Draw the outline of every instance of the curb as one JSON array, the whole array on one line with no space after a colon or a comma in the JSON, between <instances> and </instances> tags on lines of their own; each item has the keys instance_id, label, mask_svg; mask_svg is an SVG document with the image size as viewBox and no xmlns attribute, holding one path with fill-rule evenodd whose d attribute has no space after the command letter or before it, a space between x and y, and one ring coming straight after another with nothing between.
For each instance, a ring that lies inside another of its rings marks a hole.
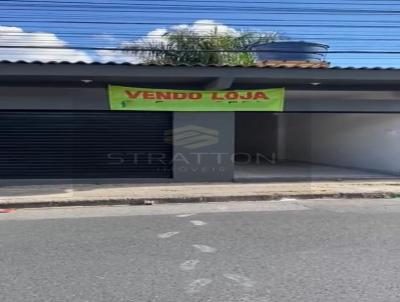
<instances>
[{"instance_id":1,"label":"curb","mask_svg":"<svg viewBox=\"0 0 400 302\"><path fill-rule=\"evenodd\" d=\"M157 204L180 203L196 203L242 201L264 201L281 199L285 198L298 199L315 199L323 198L346 199L351 199L355 198L362 199L380 199L400 197L400 193L390 192L375 192L371 193L335 193L305 194L290 195L284 194L247 195L231 196L208 196L202 197L152 198L154 199L146 198L109 199L101 200L52 201L9 203L0 203L0 209L7 209L39 208L48 207L57 207L80 206L100 206L123 205L150 205Z\"/></svg>"}]
</instances>

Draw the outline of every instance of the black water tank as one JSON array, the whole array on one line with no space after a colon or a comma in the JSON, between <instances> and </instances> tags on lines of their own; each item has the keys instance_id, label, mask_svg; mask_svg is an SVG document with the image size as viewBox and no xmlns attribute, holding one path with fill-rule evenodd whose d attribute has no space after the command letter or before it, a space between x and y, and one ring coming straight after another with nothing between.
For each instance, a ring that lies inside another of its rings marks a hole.
<instances>
[{"instance_id":1,"label":"black water tank","mask_svg":"<svg viewBox=\"0 0 400 302\"><path fill-rule=\"evenodd\" d=\"M324 61L326 53L329 47L329 46L322 44L306 42L270 42L272 43L254 44L248 48L255 51L257 61L318 61Z\"/></svg>"}]
</instances>

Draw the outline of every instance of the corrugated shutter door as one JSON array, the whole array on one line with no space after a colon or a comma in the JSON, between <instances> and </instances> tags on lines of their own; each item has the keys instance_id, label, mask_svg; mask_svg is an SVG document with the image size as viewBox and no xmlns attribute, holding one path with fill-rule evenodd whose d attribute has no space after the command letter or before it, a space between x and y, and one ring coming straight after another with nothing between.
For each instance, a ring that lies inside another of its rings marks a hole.
<instances>
[{"instance_id":1,"label":"corrugated shutter door","mask_svg":"<svg viewBox=\"0 0 400 302\"><path fill-rule=\"evenodd\" d=\"M172 114L167 112L121 112L41 111L2 111L0 115L0 179L41 179L58 178L62 179L95 178L172 178L172 146L165 140L165 133L172 128Z\"/></svg>"}]
</instances>

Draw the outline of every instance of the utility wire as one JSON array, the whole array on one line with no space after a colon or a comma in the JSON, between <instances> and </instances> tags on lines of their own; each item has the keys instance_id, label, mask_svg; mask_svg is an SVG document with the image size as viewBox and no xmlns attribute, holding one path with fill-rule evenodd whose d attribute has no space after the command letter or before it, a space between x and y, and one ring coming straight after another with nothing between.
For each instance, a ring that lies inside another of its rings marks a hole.
<instances>
[{"instance_id":1,"label":"utility wire","mask_svg":"<svg viewBox=\"0 0 400 302\"><path fill-rule=\"evenodd\" d=\"M77 32L62 31L57 33L57 35L85 36L91 36L95 37L98 36L100 37L104 35L106 36L125 37L162 37L165 35L155 34L141 34L130 31L128 32L100 32L102 33L84 32L81 31ZM305 33L301 36L313 37L317 38L324 37L331 37L329 36L338 37L343 37L343 34L329 33ZM44 33L40 31L28 31L18 32L11 30L6 31L0 31L0 34L5 34L10 35L21 36L31 34ZM357 34L358 37L382 37L382 33L376 34L371 33L365 34L367 33ZM209 35L199 35L195 37L204 38L209 38Z\"/></svg>"},{"instance_id":2,"label":"utility wire","mask_svg":"<svg viewBox=\"0 0 400 302\"><path fill-rule=\"evenodd\" d=\"M110 21L85 21L63 20L22 20L6 20L5 21L3 17L0 22L15 23L35 23L74 24L98 24L121 25L145 25L168 26L181 25L182 22L128 22L116 21L118 22ZM252 27L256 26L261 27L318 27L332 27L332 25L321 25L317 26L316 24L280 24L276 25L262 24L253 23L249 24L233 23L227 23L226 26L247 27ZM400 25L379 25L381 26L373 25L343 25L339 24L334 27L341 28L400 28ZM214 23L201 23L204 25L217 25Z\"/></svg>"},{"instance_id":3,"label":"utility wire","mask_svg":"<svg viewBox=\"0 0 400 302\"><path fill-rule=\"evenodd\" d=\"M360 38L356 39L350 38L319 38L319 40L328 41L339 41L347 42L345 41L360 42L366 41L377 42L381 41L394 42L400 42L400 39L396 38L390 39L392 38L378 38L380 39L372 38ZM16 41L16 38L8 38L8 36L2 37L0 33L0 43L16 42L21 43L26 43L26 41ZM35 38L35 43L40 42L46 43L47 42L54 42L55 39L45 38ZM86 40L90 39L92 41L105 41L99 38L98 39L90 37L85 37L79 36L82 40ZM139 38L134 38L132 37L130 42L126 43L146 43L146 41L142 42ZM200 39L198 38L194 38L188 37L184 39L186 39L189 41L195 41ZM297 40L285 40L281 41L276 42L282 42L299 41ZM219 40L216 38L210 37L205 39L212 40ZM268 41L256 40L259 42L272 43ZM77 38L79 37L73 36L66 36L72 38ZM24 38L24 36L16 36L20 37ZM317 40L315 37L313 40ZM359 47L365 47L364 45ZM382 47L388 47L386 46L381 46Z\"/></svg>"},{"instance_id":4,"label":"utility wire","mask_svg":"<svg viewBox=\"0 0 400 302\"><path fill-rule=\"evenodd\" d=\"M318 8L305 6L284 8L284 4L299 5L315 5L316 3L305 1L252 1L250 5L244 5L242 1L232 0L228 1L222 0L218 1L218 5L209 5L216 3L211 0L187 0L166 5L159 0L140 0L135 3L119 1L111 2L73 1L2 0L0 5L6 6L2 10L10 13L4 17L0 17L0 23L16 23L29 24L36 23L29 28L40 28L40 24L55 24L52 29L58 28L62 29L67 28L66 24L70 25L70 31L74 29L74 25L84 26L95 30L106 25L127 25L172 26L192 22L148 22L135 19L135 21L124 21L121 15L119 21L75 20L84 16L71 14L76 12L89 13L106 13L106 15L119 12L130 13L164 13L173 14L176 20L176 14L185 14L216 13L221 10L226 13L235 12L253 14L296 15L316 15L348 17L352 15L365 16L361 20L321 20L265 19L239 19L218 19L218 23L228 21L232 22L222 25L242 28L255 27L261 28L270 27L272 32L276 28L300 28L331 29L336 31L331 33L303 33L296 35L310 39L315 39L321 41L353 42L351 46L336 42L335 49L325 53L339 56L356 54L360 55L375 54L392 56L400 54L399 48L396 43L398 41L400 24L398 20L388 21L368 20L367 16L374 16L379 15L392 18L400 14L399 6L400 0L383 0L379 1L365 0L354 0L350 3L345 1L332 1L318 4ZM119 52L127 50L121 46L116 48L81 46L76 47L36 45L23 45L29 43L22 41L15 41L14 37L22 39L30 34L40 34L44 32L24 32L0 31L0 43L13 44L0 46L5 51L9 49L83 50L103 50ZM135 39L161 38L161 36L134 33L130 31L126 33L117 28L108 34L115 38L122 38L132 41L136 46L141 47L141 41L135 43ZM93 37L93 33L76 32L60 32L56 35L65 37L85 39L86 45L102 37ZM190 50L180 49L172 52L265 52L249 50ZM43 15L52 13L57 8L63 11L62 19L43 19ZM39 13L25 14L23 19L9 16L16 12L32 11L36 9L42 9ZM368 44L369 50L365 50L366 45L354 46L355 42L376 42L377 45ZM254 4L280 4L280 7L268 7L268 11L264 12L265 8ZM36 37L36 43L51 43L55 40ZM130 52L158 51L142 44L144 48ZM392 42L391 45L380 45L379 42ZM335 5L340 8L329 8L329 5ZM382 30L382 33L374 33L374 30ZM215 26L217 23L202 24ZM266 51L270 52L288 52L286 51ZM312 52L297 52L292 53L314 53ZM362 5L361 9L353 7ZM94 14L92 18L100 18ZM202 36L209 39L209 36ZM220 4L230 4L225 6ZM348 47L352 49L345 50Z\"/></svg>"},{"instance_id":5,"label":"utility wire","mask_svg":"<svg viewBox=\"0 0 400 302\"><path fill-rule=\"evenodd\" d=\"M202 52L208 52L237 53L265 53L263 52L272 53L299 53L318 54L322 52L318 51L294 51L266 50L222 50L218 49L208 50L189 50L185 49L171 50L163 50L155 48L144 48L132 49L120 48L98 47L81 47L79 46L70 48L61 46L29 46L7 45L0 45L0 49L8 49L12 48L19 49L43 49L66 50L104 50L115 51L138 52ZM400 51L368 51L348 50L344 51L340 50L334 51L326 51L323 53L330 54L400 54Z\"/></svg>"},{"instance_id":6,"label":"utility wire","mask_svg":"<svg viewBox=\"0 0 400 302\"><path fill-rule=\"evenodd\" d=\"M371 10L367 9L346 9L324 8L303 8L281 7L268 7L268 13L279 14L285 14L289 15L296 14L302 14L337 14L378 15L396 15L400 13L400 10L379 10L375 9ZM230 12L263 12L261 11L267 8L263 7L253 7L249 6L237 7L230 5L229 7L225 6L215 6L199 7L198 6L197 11L194 11L193 6L186 6L172 7L174 6L165 7L166 12L174 13L178 11L191 12L189 13L198 12L209 12L207 13L218 12L220 11L225 13ZM147 12L151 13L157 11L153 5L146 10L134 10L134 12ZM86 7L89 9L93 12L93 7ZM84 7L78 7L81 9L86 8ZM122 12L130 12L126 10Z\"/></svg>"},{"instance_id":7,"label":"utility wire","mask_svg":"<svg viewBox=\"0 0 400 302\"><path fill-rule=\"evenodd\" d=\"M372 0L352 0L353 4L346 0L340 1L319 3L307 1L298 1L300 2L292 1L259 1L255 0L250 2L253 4L282 4L301 5L305 4L320 5L366 5L378 6L385 5L394 5L398 4L398 0L382 0L378 1ZM121 5L128 6L134 6L138 3L134 4L130 2L122 2L118 1L108 2L103 2L79 1L60 1L38 0L2 0L2 2L11 3L31 3L46 4L44 3L53 4L69 4L78 5L82 4L87 5L92 5L96 6L105 5L117 6ZM186 0L182 3L210 3L215 4L215 0ZM223 3L232 4L236 3L243 4L243 1L237 0L219 0L218 3ZM152 5L156 2L165 2L162 0L140 0L136 2L150 3ZM383 2L390 2L388 3L381 3ZM178 0L173 2L179 2ZM158 5L161 3L155 3Z\"/></svg>"},{"instance_id":8,"label":"utility wire","mask_svg":"<svg viewBox=\"0 0 400 302\"><path fill-rule=\"evenodd\" d=\"M378 10L374 7L386 7L393 8L399 5L399 3L393 4L384 4L366 5L350 4L354 7L336 9L336 6L344 6L347 4L338 2L329 4L327 3L319 4L317 9L314 3L302 3L280 2L273 2L269 3L269 7L262 5L253 5L258 3L256 2L251 2L251 5L243 5L243 2L229 2L229 6L225 5L198 5L196 6L184 4L167 4L157 3L157 8L172 9L196 9L223 8L227 9L232 8L244 10L263 8L278 10L327 10L327 9L336 11L347 12L363 11L380 12L390 12L393 10L381 9ZM99 3L94 5L90 4L65 4L58 2L52 2L51 4L29 3L30 7L41 8L51 8L55 7L72 8L84 8L86 7L92 9L113 9L111 8L122 9L154 8L155 3L147 4L138 4L140 3L132 4L107 4ZM24 8L28 3L7 3L3 6L10 8ZM271 4L275 4L280 6L271 6ZM291 5L285 8L285 4ZM293 5L299 5L299 7L293 7ZM308 7L304 6L306 5L311 5ZM371 7L375 9L367 9Z\"/></svg>"},{"instance_id":9,"label":"utility wire","mask_svg":"<svg viewBox=\"0 0 400 302\"><path fill-rule=\"evenodd\" d=\"M46 22L57 23L76 23L103 24L125 24L129 25L133 24L148 25L156 25L160 26L163 24L169 26L179 25L183 23L171 22L159 22L159 23L143 21L133 22L135 23L130 22L120 21L116 22L108 21L89 21L67 20L54 20L50 19L48 20L44 20L39 22L48 23ZM305 20L276 19L269 19L261 18L263 19L252 18L252 22L263 22L262 26L276 26L275 22L288 22L292 21L297 22L312 23L310 24L301 24L304 25L319 25L322 23L329 26L337 26L338 21L334 20L317 20L313 21ZM389 26L400 27L400 23L396 21L387 21L383 23L387 25L380 25L384 22L380 21L360 20L340 20L341 27L347 27L356 28L362 26L375 26L371 24L379 24L379 28L383 26ZM230 21L237 22L247 22L247 19L235 18L220 18L218 22L226 22L222 24L228 26L233 23L225 23ZM31 20L20 20L16 21L11 18L6 16L7 20L3 22L18 22L30 23L32 22L37 23L37 21ZM245 25L251 26L260 25L256 23L240 23L241 26ZM284 26L289 25L293 25L297 26L297 24L291 24L286 23L282 24L277 24ZM217 25L214 23L201 23L207 25ZM361 24L359 25L348 25L345 23L356 24ZM8 31L0 31L1 34ZM265 22L269 22L271 24L265 24ZM35 17L39 17L40 16L32 15ZM75 16L80 18L82 16ZM0 23L2 18L0 16ZM11 21L7 19L12 19Z\"/></svg>"}]
</instances>

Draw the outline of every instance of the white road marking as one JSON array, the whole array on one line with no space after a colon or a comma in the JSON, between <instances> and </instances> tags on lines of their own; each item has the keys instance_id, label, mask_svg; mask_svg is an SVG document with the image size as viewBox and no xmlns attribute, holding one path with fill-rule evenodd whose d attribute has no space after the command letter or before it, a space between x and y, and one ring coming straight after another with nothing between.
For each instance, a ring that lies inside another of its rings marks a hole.
<instances>
[{"instance_id":1,"label":"white road marking","mask_svg":"<svg viewBox=\"0 0 400 302\"><path fill-rule=\"evenodd\" d=\"M174 236L180 233L178 232L166 232L168 233L163 233L158 235L159 238L164 239Z\"/></svg>"},{"instance_id":2,"label":"white road marking","mask_svg":"<svg viewBox=\"0 0 400 302\"><path fill-rule=\"evenodd\" d=\"M176 217L181 218L183 218L193 216L197 214L192 213L190 214L182 214L176 215Z\"/></svg>"},{"instance_id":3,"label":"white road marking","mask_svg":"<svg viewBox=\"0 0 400 302\"><path fill-rule=\"evenodd\" d=\"M194 220L190 221L193 225L198 226L203 226L207 224L208 223L198 220Z\"/></svg>"},{"instance_id":4,"label":"white road marking","mask_svg":"<svg viewBox=\"0 0 400 302\"><path fill-rule=\"evenodd\" d=\"M95 276L96 278L101 279L105 279L107 277L103 276Z\"/></svg>"},{"instance_id":5,"label":"white road marking","mask_svg":"<svg viewBox=\"0 0 400 302\"><path fill-rule=\"evenodd\" d=\"M191 245L195 248L199 250L204 253L213 253L217 251L217 249L206 245L199 245L195 244L197 245Z\"/></svg>"},{"instance_id":6,"label":"white road marking","mask_svg":"<svg viewBox=\"0 0 400 302\"><path fill-rule=\"evenodd\" d=\"M272 301L269 298L265 297L257 297L253 294L244 294L243 297L242 295L238 301L243 302L261 302Z\"/></svg>"},{"instance_id":7,"label":"white road marking","mask_svg":"<svg viewBox=\"0 0 400 302\"><path fill-rule=\"evenodd\" d=\"M196 266L200 261L198 260L188 260L180 264L180 266L179 266L181 270L186 271L194 270Z\"/></svg>"},{"instance_id":8,"label":"white road marking","mask_svg":"<svg viewBox=\"0 0 400 302\"><path fill-rule=\"evenodd\" d=\"M202 288L206 286L212 282L212 281L213 280L204 278L202 279L198 279L190 283L186 290L186 292L191 294L195 293L200 292Z\"/></svg>"},{"instance_id":9,"label":"white road marking","mask_svg":"<svg viewBox=\"0 0 400 302\"><path fill-rule=\"evenodd\" d=\"M296 201L299 199L293 198L283 198L279 199L279 201Z\"/></svg>"},{"instance_id":10,"label":"white road marking","mask_svg":"<svg viewBox=\"0 0 400 302\"><path fill-rule=\"evenodd\" d=\"M254 286L255 284L255 282L248 278L247 277L235 274L223 274L224 277L228 279L232 280L245 287L247 287L249 288Z\"/></svg>"}]
</instances>

